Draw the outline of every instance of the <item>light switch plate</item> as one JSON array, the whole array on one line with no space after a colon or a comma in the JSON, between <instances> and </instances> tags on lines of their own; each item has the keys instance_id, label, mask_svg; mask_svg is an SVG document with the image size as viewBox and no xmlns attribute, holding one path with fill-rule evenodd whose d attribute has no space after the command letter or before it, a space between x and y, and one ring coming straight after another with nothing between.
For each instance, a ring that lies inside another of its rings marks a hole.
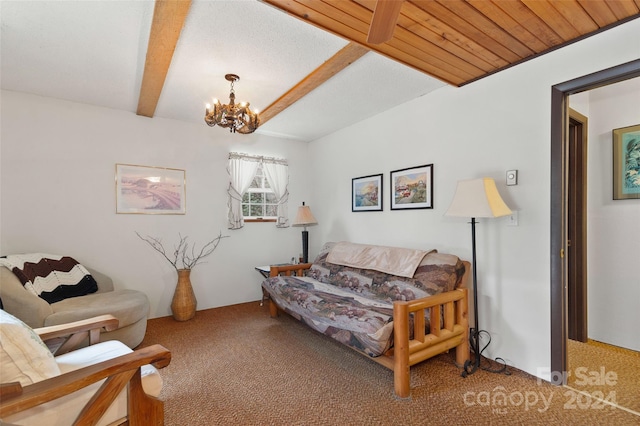
<instances>
[{"instance_id":1,"label":"light switch plate","mask_svg":"<svg viewBox=\"0 0 640 426\"><path fill-rule=\"evenodd\" d=\"M506 185L509 186L513 185L517 185L517 181L518 171L516 170L508 170L506 173Z\"/></svg>"},{"instance_id":2,"label":"light switch plate","mask_svg":"<svg viewBox=\"0 0 640 426\"><path fill-rule=\"evenodd\" d=\"M507 225L510 226L518 226L518 212L517 210L513 210L511 214L508 216L508 220Z\"/></svg>"}]
</instances>

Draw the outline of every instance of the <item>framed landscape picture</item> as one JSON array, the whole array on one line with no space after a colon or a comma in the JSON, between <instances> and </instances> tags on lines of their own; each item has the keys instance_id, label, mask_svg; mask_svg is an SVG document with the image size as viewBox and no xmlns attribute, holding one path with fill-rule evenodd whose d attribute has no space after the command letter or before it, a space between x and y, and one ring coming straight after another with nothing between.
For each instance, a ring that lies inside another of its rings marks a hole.
<instances>
[{"instance_id":1,"label":"framed landscape picture","mask_svg":"<svg viewBox=\"0 0 640 426\"><path fill-rule=\"evenodd\" d=\"M186 214L185 170L176 169L122 164L116 164L116 213L143 214Z\"/></svg>"},{"instance_id":2,"label":"framed landscape picture","mask_svg":"<svg viewBox=\"0 0 640 426\"><path fill-rule=\"evenodd\" d=\"M640 199L640 124L613 130L613 200L630 199Z\"/></svg>"},{"instance_id":3,"label":"framed landscape picture","mask_svg":"<svg viewBox=\"0 0 640 426\"><path fill-rule=\"evenodd\" d=\"M433 209L433 164L414 167L393 171L390 173L391 192L391 210L412 209Z\"/></svg>"},{"instance_id":4,"label":"framed landscape picture","mask_svg":"<svg viewBox=\"0 0 640 426\"><path fill-rule=\"evenodd\" d=\"M352 212L365 211L383 211L382 196L382 191L383 185L382 174L376 174L352 179Z\"/></svg>"}]
</instances>

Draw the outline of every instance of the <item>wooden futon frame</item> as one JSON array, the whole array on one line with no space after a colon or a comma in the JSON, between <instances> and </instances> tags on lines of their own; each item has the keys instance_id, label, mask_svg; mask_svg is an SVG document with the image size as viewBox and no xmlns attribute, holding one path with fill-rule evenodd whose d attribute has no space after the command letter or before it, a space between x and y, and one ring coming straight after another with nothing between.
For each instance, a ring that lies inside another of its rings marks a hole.
<instances>
[{"instance_id":1,"label":"wooden futon frame","mask_svg":"<svg viewBox=\"0 0 640 426\"><path fill-rule=\"evenodd\" d=\"M468 291L466 287L470 269L470 263L463 260L465 272L455 290L411 301L394 301L393 306L394 346L381 356L368 358L394 371L394 387L396 395L401 398L410 397L410 367L443 352L456 348L456 363L461 367L469 358ZM295 265L271 266L270 276L285 275L303 276L312 263L306 263ZM270 315L275 318L281 308L270 298ZM430 327L428 335L425 330L425 309L430 309ZM413 316L413 339L410 330L410 316Z\"/></svg>"}]
</instances>

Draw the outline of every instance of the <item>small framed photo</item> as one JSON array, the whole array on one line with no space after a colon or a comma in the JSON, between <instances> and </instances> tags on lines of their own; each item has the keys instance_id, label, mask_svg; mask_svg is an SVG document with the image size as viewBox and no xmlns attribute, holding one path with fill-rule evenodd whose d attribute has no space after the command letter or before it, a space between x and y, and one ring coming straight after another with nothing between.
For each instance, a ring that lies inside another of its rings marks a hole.
<instances>
[{"instance_id":1,"label":"small framed photo","mask_svg":"<svg viewBox=\"0 0 640 426\"><path fill-rule=\"evenodd\" d=\"M186 214L186 183L185 170L168 168L155 167L121 164L116 164L116 213L135 214Z\"/></svg>"},{"instance_id":2,"label":"small framed photo","mask_svg":"<svg viewBox=\"0 0 640 426\"><path fill-rule=\"evenodd\" d=\"M433 209L433 164L414 167L392 171L390 175L391 191L391 210L412 209Z\"/></svg>"},{"instance_id":3,"label":"small framed photo","mask_svg":"<svg viewBox=\"0 0 640 426\"><path fill-rule=\"evenodd\" d=\"M382 174L376 174L352 179L352 212L367 211L383 211L382 193L383 185Z\"/></svg>"},{"instance_id":4,"label":"small framed photo","mask_svg":"<svg viewBox=\"0 0 640 426\"><path fill-rule=\"evenodd\" d=\"M640 199L640 124L613 130L613 200L632 199Z\"/></svg>"}]
</instances>

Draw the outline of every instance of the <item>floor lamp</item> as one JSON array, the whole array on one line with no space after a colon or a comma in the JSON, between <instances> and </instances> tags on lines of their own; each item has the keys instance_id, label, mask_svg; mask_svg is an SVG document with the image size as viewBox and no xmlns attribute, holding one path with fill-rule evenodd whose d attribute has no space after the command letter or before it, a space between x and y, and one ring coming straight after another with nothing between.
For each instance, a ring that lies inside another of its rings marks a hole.
<instances>
[{"instance_id":1,"label":"floor lamp","mask_svg":"<svg viewBox=\"0 0 640 426\"><path fill-rule=\"evenodd\" d=\"M303 201L302 206L298 207L297 214L295 220L292 224L292 226L304 226L304 230L302 232L302 237L303 257L302 262L307 264L308 260L308 235L307 226L316 225L317 221L311 212L310 208Z\"/></svg>"},{"instance_id":2,"label":"floor lamp","mask_svg":"<svg viewBox=\"0 0 640 426\"><path fill-rule=\"evenodd\" d=\"M499 195L494 179L488 178L476 179L459 181L456 190L453 200L444 216L464 217L471 218L472 244L472 266L474 321L474 327L470 329L470 341L475 357L473 365L468 360L464 366L463 377L476 371L480 366L480 345L479 341L480 333L478 314L478 293L476 259L476 235L475 226L477 222L475 218L493 218L508 215L512 212Z\"/></svg>"}]
</instances>

